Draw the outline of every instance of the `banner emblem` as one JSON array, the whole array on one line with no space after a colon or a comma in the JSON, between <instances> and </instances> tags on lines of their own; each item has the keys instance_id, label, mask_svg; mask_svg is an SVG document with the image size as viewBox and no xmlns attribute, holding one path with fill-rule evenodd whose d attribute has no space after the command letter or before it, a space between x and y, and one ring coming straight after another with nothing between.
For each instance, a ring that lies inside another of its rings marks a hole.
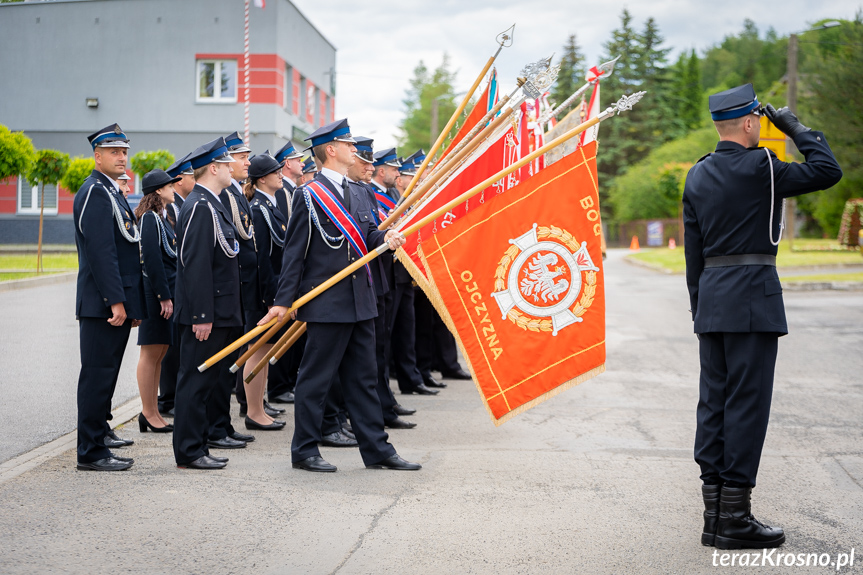
<instances>
[{"instance_id":1,"label":"banner emblem","mask_svg":"<svg viewBox=\"0 0 863 575\"><path fill-rule=\"evenodd\" d=\"M550 330L555 337L564 327L583 321L581 317L593 302L596 290L596 273L599 269L593 262L587 249L587 242L578 243L570 233L554 226L539 228L535 222L530 231L515 239L510 239L511 247L504 253L495 271L495 292L491 294L499 306L503 319L509 319L522 329L537 332Z\"/></svg>"}]
</instances>

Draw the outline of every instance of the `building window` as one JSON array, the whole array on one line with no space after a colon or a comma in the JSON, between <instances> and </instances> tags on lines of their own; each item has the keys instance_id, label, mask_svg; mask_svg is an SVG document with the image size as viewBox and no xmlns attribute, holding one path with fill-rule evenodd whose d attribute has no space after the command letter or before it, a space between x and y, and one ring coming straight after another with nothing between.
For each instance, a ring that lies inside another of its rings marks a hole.
<instances>
[{"instance_id":1,"label":"building window","mask_svg":"<svg viewBox=\"0 0 863 575\"><path fill-rule=\"evenodd\" d=\"M292 113L292 97L293 93L292 80L293 71L291 66L287 64L284 79L283 93L284 97L283 107L288 113Z\"/></svg>"},{"instance_id":2,"label":"building window","mask_svg":"<svg viewBox=\"0 0 863 575\"><path fill-rule=\"evenodd\" d=\"M237 101L237 60L198 60L197 65L197 93L196 102L233 103Z\"/></svg>"},{"instance_id":3,"label":"building window","mask_svg":"<svg viewBox=\"0 0 863 575\"><path fill-rule=\"evenodd\" d=\"M307 104L306 111L306 120L310 125L316 126L316 95L317 89L311 82L307 81L306 84L306 100Z\"/></svg>"},{"instance_id":4,"label":"building window","mask_svg":"<svg viewBox=\"0 0 863 575\"><path fill-rule=\"evenodd\" d=\"M40 199L41 185L32 186L25 178L19 176L17 193L18 199L18 214L40 214ZM56 185L45 185L44 194L45 192L44 213L47 215L56 215L58 203L58 191Z\"/></svg>"},{"instance_id":5,"label":"building window","mask_svg":"<svg viewBox=\"0 0 863 575\"><path fill-rule=\"evenodd\" d=\"M307 84L307 81L304 77L300 76L300 97L299 114L300 118L305 118L307 109L307 92L306 88Z\"/></svg>"}]
</instances>

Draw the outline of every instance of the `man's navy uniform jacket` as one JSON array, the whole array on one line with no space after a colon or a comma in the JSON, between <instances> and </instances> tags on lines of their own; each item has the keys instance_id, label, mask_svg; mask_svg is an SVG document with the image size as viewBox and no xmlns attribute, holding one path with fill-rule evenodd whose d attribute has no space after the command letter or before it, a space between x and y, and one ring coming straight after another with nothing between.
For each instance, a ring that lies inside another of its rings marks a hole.
<instances>
[{"instance_id":1,"label":"man's navy uniform jacket","mask_svg":"<svg viewBox=\"0 0 863 575\"><path fill-rule=\"evenodd\" d=\"M823 134L813 130L798 134L793 141L806 159L806 163L788 163L780 161L771 153L774 178L773 219L771 223L771 178L767 152L761 148L746 148L735 142L719 141L715 152L704 157L691 168L687 176L683 198L684 211L686 272L695 332L769 332L784 334L788 333L781 287L775 266L762 265L739 265L704 269L705 258L746 254L777 255L777 248L770 241L779 237L783 199L828 188L841 180L842 172Z\"/></svg>"},{"instance_id":2,"label":"man's navy uniform jacket","mask_svg":"<svg viewBox=\"0 0 863 575\"><path fill-rule=\"evenodd\" d=\"M275 305L290 307L296 299L310 291L361 257L345 240L339 248L334 250L311 221L309 211L300 187L294 194L292 205L292 214L288 227L278 292L275 299ZM376 296L372 280L364 268L361 268L300 308L297 313L297 319L306 322L352 323L375 318L377 314ZM370 252L383 243L386 232L378 230L372 215L372 209L367 194L357 187L348 185L350 213L357 224ZM342 233L319 206L313 204L322 228L326 234L332 237L339 237ZM341 194L325 176L318 173L314 180L325 186L341 201Z\"/></svg>"},{"instance_id":3,"label":"man's navy uniform jacket","mask_svg":"<svg viewBox=\"0 0 863 575\"><path fill-rule=\"evenodd\" d=\"M143 319L147 318L138 242L129 242L120 230L111 201L111 195L119 206L123 225L127 233L132 234L135 221L132 211L123 195L117 192L107 176L98 171L94 170L76 194L73 205L76 241L79 257L79 271L77 279L76 317L112 318L111 305L123 302L128 319Z\"/></svg>"},{"instance_id":4,"label":"man's navy uniform jacket","mask_svg":"<svg viewBox=\"0 0 863 575\"><path fill-rule=\"evenodd\" d=\"M181 324L188 325L212 323L214 328L243 326L243 321L240 304L240 279L237 258L228 258L215 236L213 215L208 205L214 209L226 241L231 248L235 246L236 232L228 211L218 199L204 187L197 184L185 201L180 213L177 232L178 272L176 282L175 320Z\"/></svg>"},{"instance_id":5,"label":"man's navy uniform jacket","mask_svg":"<svg viewBox=\"0 0 863 575\"><path fill-rule=\"evenodd\" d=\"M240 246L240 252L237 258L239 269L241 285L241 299L244 311L259 310L265 310L266 306L261 295L258 267L258 258L255 237L248 239L243 239L237 235ZM229 196L233 196L238 210L237 216L245 230L249 230L253 220L249 203L244 193L232 183L218 194L230 221L235 223Z\"/></svg>"}]
</instances>

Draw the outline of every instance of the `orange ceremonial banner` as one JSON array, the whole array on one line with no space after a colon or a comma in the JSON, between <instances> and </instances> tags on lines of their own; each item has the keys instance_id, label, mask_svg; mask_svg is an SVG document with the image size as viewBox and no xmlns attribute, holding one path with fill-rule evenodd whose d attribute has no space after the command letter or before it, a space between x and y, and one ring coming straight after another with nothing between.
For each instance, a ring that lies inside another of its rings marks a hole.
<instances>
[{"instance_id":1,"label":"orange ceremonial banner","mask_svg":"<svg viewBox=\"0 0 863 575\"><path fill-rule=\"evenodd\" d=\"M432 303L447 310L451 326L485 404L496 426L564 390L602 373L605 368L605 300L600 241L601 233L597 187L596 142L591 142L503 194L472 210L423 240L419 247L420 256L440 300Z\"/></svg>"}]
</instances>

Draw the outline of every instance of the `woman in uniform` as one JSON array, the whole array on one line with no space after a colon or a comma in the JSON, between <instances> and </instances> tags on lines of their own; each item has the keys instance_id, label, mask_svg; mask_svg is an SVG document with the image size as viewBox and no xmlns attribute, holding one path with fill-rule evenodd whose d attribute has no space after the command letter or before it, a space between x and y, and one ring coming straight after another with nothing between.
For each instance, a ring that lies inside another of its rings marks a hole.
<instances>
[{"instance_id":1,"label":"woman in uniform","mask_svg":"<svg viewBox=\"0 0 863 575\"><path fill-rule=\"evenodd\" d=\"M145 175L142 181L143 198L134 212L141 226L141 240L140 245L148 319L142 321L138 334L140 356L137 368L137 377L143 412L138 416L139 430L144 433L149 429L158 433L173 432L173 426L168 424L159 413L157 404L161 363L170 345L178 344L173 339L173 297L177 266L176 244L174 231L165 219L166 209L174 200L174 183L181 178L172 178L162 170L153 170Z\"/></svg>"},{"instance_id":2,"label":"woman in uniform","mask_svg":"<svg viewBox=\"0 0 863 575\"><path fill-rule=\"evenodd\" d=\"M265 152L252 158L249 170L249 181L245 184L244 192L250 204L258 252L259 281L263 300L268 308L272 306L278 286L287 222L283 214L278 208L275 193L282 187L281 170L282 164ZM268 375L268 363L246 387L248 411L245 421L247 429L264 430L279 430L285 426L285 422L276 420L267 415L264 409L263 397ZM244 377L248 375L273 345L265 344L244 365ZM265 310L245 312L245 331L253 329L265 314ZM270 340L275 341L285 332L284 328Z\"/></svg>"}]
</instances>

